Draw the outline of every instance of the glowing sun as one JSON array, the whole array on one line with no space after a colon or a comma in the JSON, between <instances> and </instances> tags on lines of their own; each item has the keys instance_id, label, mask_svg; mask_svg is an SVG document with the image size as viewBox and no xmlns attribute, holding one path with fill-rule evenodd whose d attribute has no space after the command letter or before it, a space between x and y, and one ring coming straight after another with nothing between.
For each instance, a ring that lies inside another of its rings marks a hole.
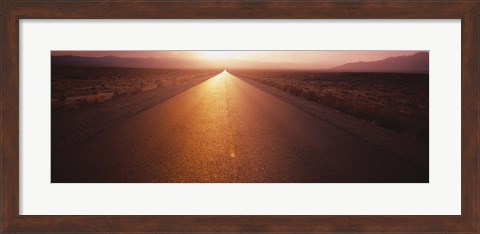
<instances>
[{"instance_id":1,"label":"glowing sun","mask_svg":"<svg viewBox=\"0 0 480 234\"><path fill-rule=\"evenodd\" d=\"M229 60L238 59L245 56L246 54L244 51L242 54L242 51L198 51L197 53L203 58L211 60Z\"/></svg>"}]
</instances>

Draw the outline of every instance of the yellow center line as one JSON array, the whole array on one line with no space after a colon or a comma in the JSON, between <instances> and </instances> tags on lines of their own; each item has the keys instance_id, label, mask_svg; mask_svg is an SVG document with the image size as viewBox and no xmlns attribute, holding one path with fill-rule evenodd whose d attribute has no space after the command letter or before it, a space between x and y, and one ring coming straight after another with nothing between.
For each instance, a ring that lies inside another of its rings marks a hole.
<instances>
[{"instance_id":1,"label":"yellow center line","mask_svg":"<svg viewBox=\"0 0 480 234\"><path fill-rule=\"evenodd\" d=\"M232 114L231 116L230 106L227 89L227 78L229 78L228 74L225 70L224 72L225 88L225 92L227 117L229 145L230 147L230 157L235 157L235 145L234 122Z\"/></svg>"}]
</instances>

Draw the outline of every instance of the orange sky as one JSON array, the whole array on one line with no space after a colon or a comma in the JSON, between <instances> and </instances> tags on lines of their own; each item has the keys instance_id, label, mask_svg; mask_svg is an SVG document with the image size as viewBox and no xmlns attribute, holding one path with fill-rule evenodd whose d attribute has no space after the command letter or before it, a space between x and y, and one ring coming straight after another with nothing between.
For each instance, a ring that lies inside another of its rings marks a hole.
<instances>
[{"instance_id":1,"label":"orange sky","mask_svg":"<svg viewBox=\"0 0 480 234\"><path fill-rule=\"evenodd\" d=\"M201 64L206 67L237 68L272 68L295 69L321 69L330 68L352 62L381 60L388 57L414 54L420 51L52 51L52 55L71 55L89 57L98 57L109 56L124 57L169 59L173 61L182 61L197 66Z\"/></svg>"}]
</instances>

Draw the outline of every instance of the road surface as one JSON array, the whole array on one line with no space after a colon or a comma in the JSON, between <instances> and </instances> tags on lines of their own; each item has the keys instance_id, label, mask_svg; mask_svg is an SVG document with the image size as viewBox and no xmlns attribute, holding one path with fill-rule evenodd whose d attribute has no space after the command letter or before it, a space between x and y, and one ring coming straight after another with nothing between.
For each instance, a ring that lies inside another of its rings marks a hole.
<instances>
[{"instance_id":1,"label":"road surface","mask_svg":"<svg viewBox=\"0 0 480 234\"><path fill-rule=\"evenodd\" d=\"M294 107L224 71L218 75L163 102L95 136L61 151L52 154L52 182L239 182L428 182L428 172L382 148L356 137Z\"/></svg>"}]
</instances>

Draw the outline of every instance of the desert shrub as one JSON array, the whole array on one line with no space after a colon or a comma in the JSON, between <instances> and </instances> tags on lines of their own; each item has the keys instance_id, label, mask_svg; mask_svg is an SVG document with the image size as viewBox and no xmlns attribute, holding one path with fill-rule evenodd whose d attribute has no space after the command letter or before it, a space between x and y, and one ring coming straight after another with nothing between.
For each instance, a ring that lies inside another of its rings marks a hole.
<instances>
[{"instance_id":1,"label":"desert shrub","mask_svg":"<svg viewBox=\"0 0 480 234\"><path fill-rule=\"evenodd\" d=\"M112 93L97 93L99 94L90 95L78 96L74 97L70 97L66 98L65 103L66 104L77 104L81 105L86 104L92 104L96 103L103 102L112 98L113 98L114 94Z\"/></svg>"},{"instance_id":2,"label":"desert shrub","mask_svg":"<svg viewBox=\"0 0 480 234\"><path fill-rule=\"evenodd\" d=\"M371 107L367 105L363 104L356 104L351 108L350 113L351 114L362 119L368 120L370 121L373 119L372 114Z\"/></svg>"},{"instance_id":3,"label":"desert shrub","mask_svg":"<svg viewBox=\"0 0 480 234\"><path fill-rule=\"evenodd\" d=\"M317 97L316 93L313 91L311 90L306 92L304 97L308 100L316 102L318 98Z\"/></svg>"},{"instance_id":4,"label":"desert shrub","mask_svg":"<svg viewBox=\"0 0 480 234\"><path fill-rule=\"evenodd\" d=\"M322 104L333 103L334 99L336 99L336 97L330 93L328 93L321 95L318 99L317 97L317 101Z\"/></svg>"},{"instance_id":5,"label":"desert shrub","mask_svg":"<svg viewBox=\"0 0 480 234\"><path fill-rule=\"evenodd\" d=\"M399 116L399 115L388 111L383 107L381 107L369 104L360 103L356 103L355 100L343 98L338 97L330 93L328 93L316 98L316 101L321 104L338 110L351 115L365 120L374 122L380 126L393 130L402 132L406 130L406 126L405 122Z\"/></svg>"},{"instance_id":6,"label":"desert shrub","mask_svg":"<svg viewBox=\"0 0 480 234\"><path fill-rule=\"evenodd\" d=\"M300 96L300 95L302 91L302 89L298 87L290 85L287 88L287 92L288 92L294 95L295 96Z\"/></svg>"},{"instance_id":7,"label":"desert shrub","mask_svg":"<svg viewBox=\"0 0 480 234\"><path fill-rule=\"evenodd\" d=\"M96 103L102 102L106 100L148 91L160 87L176 85L191 80L195 77L203 77L216 75L219 71L207 70L198 70L186 71L171 69L116 68L110 67L84 67L54 66L52 69L52 93L51 95L53 106L61 108L71 106L76 108ZM107 93L114 93L110 96L105 94Z\"/></svg>"},{"instance_id":8,"label":"desert shrub","mask_svg":"<svg viewBox=\"0 0 480 234\"><path fill-rule=\"evenodd\" d=\"M309 73L294 71L290 72L284 71L255 71L255 73L240 76L253 79L267 85L320 104L343 112L352 116L374 123L379 126L399 132L403 132L418 138L428 139L428 75L420 74L380 73Z\"/></svg>"},{"instance_id":9,"label":"desert shrub","mask_svg":"<svg viewBox=\"0 0 480 234\"><path fill-rule=\"evenodd\" d=\"M428 140L429 138L429 127L428 114L426 117L425 114L418 111L415 112L411 113L407 121L407 132L421 139Z\"/></svg>"},{"instance_id":10,"label":"desert shrub","mask_svg":"<svg viewBox=\"0 0 480 234\"><path fill-rule=\"evenodd\" d=\"M389 113L382 112L375 115L375 119L374 121L379 125L386 128L400 132L402 132L406 131L406 127L404 121L397 115L390 113Z\"/></svg>"}]
</instances>

